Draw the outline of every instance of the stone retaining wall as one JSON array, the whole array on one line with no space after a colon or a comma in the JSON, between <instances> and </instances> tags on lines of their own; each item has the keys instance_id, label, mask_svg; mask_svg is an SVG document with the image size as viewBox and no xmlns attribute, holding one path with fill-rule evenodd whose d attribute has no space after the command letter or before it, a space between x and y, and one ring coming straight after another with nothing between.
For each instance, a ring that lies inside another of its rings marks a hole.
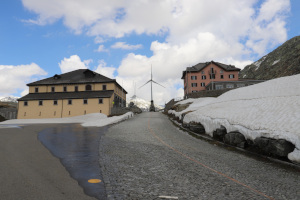
<instances>
[{"instance_id":1,"label":"stone retaining wall","mask_svg":"<svg viewBox=\"0 0 300 200\"><path fill-rule=\"evenodd\" d=\"M17 109L15 108L0 108L0 115L4 117L4 118L8 120L11 119L16 119L17 117Z\"/></svg>"},{"instance_id":2,"label":"stone retaining wall","mask_svg":"<svg viewBox=\"0 0 300 200\"><path fill-rule=\"evenodd\" d=\"M187 98L195 98L210 97L217 97L230 90L233 90L231 89L224 89L220 90L208 90L202 91L191 93L187 95Z\"/></svg>"}]
</instances>

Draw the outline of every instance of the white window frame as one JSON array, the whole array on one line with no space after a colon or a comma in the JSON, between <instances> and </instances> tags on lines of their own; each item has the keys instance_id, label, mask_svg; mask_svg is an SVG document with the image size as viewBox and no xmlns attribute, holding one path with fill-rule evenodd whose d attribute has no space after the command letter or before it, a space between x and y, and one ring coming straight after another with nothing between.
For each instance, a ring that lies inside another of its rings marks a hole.
<instances>
[{"instance_id":1,"label":"white window frame","mask_svg":"<svg viewBox=\"0 0 300 200\"><path fill-rule=\"evenodd\" d=\"M191 76L191 80L197 80L197 76Z\"/></svg>"},{"instance_id":2,"label":"white window frame","mask_svg":"<svg viewBox=\"0 0 300 200\"><path fill-rule=\"evenodd\" d=\"M224 86L222 85L216 85L215 88L216 86L216 90L224 89Z\"/></svg>"},{"instance_id":3,"label":"white window frame","mask_svg":"<svg viewBox=\"0 0 300 200\"><path fill-rule=\"evenodd\" d=\"M234 88L234 84L226 84L226 88L230 89L233 88Z\"/></svg>"},{"instance_id":4,"label":"white window frame","mask_svg":"<svg viewBox=\"0 0 300 200\"><path fill-rule=\"evenodd\" d=\"M197 87L197 83L191 83L192 88L193 87Z\"/></svg>"}]
</instances>

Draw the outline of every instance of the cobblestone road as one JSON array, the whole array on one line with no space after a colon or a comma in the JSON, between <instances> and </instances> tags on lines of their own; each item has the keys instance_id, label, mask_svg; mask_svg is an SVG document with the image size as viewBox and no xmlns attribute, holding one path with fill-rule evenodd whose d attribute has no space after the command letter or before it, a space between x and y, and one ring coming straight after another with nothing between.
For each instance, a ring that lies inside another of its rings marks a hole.
<instances>
[{"instance_id":1,"label":"cobblestone road","mask_svg":"<svg viewBox=\"0 0 300 200\"><path fill-rule=\"evenodd\" d=\"M166 116L160 113L144 113L140 115L111 127L105 135L101 137L100 146L100 165L107 194L109 199L185 199L189 200L196 199L290 199L300 199L300 173L299 169L269 161L212 144L208 142L195 138L180 130L172 124Z\"/></svg>"}]
</instances>

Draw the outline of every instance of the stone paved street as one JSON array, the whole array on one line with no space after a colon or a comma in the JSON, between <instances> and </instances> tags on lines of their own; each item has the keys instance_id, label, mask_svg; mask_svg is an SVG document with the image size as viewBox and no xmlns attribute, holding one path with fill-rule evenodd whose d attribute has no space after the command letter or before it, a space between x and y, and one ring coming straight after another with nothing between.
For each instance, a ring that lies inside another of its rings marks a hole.
<instances>
[{"instance_id":1,"label":"stone paved street","mask_svg":"<svg viewBox=\"0 0 300 200\"><path fill-rule=\"evenodd\" d=\"M144 113L131 119L113 126L102 137L100 141L100 165L107 194L109 199L163 199L167 197L173 199L240 199L300 199L300 173L299 168L294 168L288 165L278 163L234 150L195 138L180 130L164 115L160 113Z\"/></svg>"}]
</instances>

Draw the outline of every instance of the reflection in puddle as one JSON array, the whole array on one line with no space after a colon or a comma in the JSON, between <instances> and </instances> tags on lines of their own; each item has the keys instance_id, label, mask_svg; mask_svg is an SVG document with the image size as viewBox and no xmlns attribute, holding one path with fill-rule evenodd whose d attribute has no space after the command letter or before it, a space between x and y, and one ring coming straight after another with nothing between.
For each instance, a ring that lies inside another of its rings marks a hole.
<instances>
[{"instance_id":1,"label":"reflection in puddle","mask_svg":"<svg viewBox=\"0 0 300 200\"><path fill-rule=\"evenodd\" d=\"M93 127L86 128L79 125L63 125L56 127L46 129L39 133L38 138L47 149L49 149L52 154L60 159L61 163L63 164L70 174L72 178L78 181L80 186L84 188L84 191L87 195L95 197L99 199L106 199L105 191L103 182L97 183L89 183L88 180L91 179L98 179L102 180L102 177L99 164L99 142L101 135L105 132L107 128L103 127L99 128Z\"/></svg>"}]
</instances>

